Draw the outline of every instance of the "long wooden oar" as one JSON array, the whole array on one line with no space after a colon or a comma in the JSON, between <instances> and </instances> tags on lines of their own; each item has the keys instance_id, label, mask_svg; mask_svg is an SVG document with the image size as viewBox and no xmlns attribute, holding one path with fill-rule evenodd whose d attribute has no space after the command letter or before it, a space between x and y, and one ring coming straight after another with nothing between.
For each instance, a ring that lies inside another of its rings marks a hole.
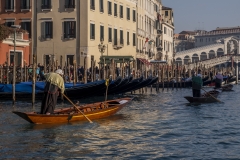
<instances>
[{"instance_id":1,"label":"long wooden oar","mask_svg":"<svg viewBox=\"0 0 240 160\"><path fill-rule=\"evenodd\" d=\"M206 93L219 102L223 103L221 102L223 101L221 101L212 95L204 89L202 87L202 91L203 89Z\"/></svg>"},{"instance_id":2,"label":"long wooden oar","mask_svg":"<svg viewBox=\"0 0 240 160\"><path fill-rule=\"evenodd\" d=\"M62 94L75 108L91 123L93 123L80 109L78 109L76 105L63 93Z\"/></svg>"},{"instance_id":3,"label":"long wooden oar","mask_svg":"<svg viewBox=\"0 0 240 160\"><path fill-rule=\"evenodd\" d=\"M108 89L109 83L109 79L106 79L105 82L106 88L105 99L105 103L107 100Z\"/></svg>"}]
</instances>

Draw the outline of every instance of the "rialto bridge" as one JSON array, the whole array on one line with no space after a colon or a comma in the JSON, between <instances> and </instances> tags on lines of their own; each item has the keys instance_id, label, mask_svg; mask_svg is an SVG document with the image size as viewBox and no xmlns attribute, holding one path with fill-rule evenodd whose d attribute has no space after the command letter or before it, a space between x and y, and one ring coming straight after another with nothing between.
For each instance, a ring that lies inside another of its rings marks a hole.
<instances>
[{"instance_id":1,"label":"rialto bridge","mask_svg":"<svg viewBox=\"0 0 240 160\"><path fill-rule=\"evenodd\" d=\"M232 36L227 38L217 40L215 44L213 44L196 48L183 51L179 52L176 53L174 57L175 63L177 63L181 65L185 65L193 63L205 61L206 65L211 64L211 60L207 60L210 59L216 59L217 61L217 58L226 55L239 55L240 53L239 47L240 45L240 39Z\"/></svg>"}]
</instances>

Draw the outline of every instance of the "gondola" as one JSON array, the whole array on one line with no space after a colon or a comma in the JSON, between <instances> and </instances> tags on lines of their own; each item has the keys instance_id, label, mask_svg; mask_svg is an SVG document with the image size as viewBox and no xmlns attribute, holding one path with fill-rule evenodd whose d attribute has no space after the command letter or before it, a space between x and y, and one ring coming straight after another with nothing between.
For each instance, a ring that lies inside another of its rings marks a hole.
<instances>
[{"instance_id":1,"label":"gondola","mask_svg":"<svg viewBox=\"0 0 240 160\"><path fill-rule=\"evenodd\" d=\"M27 121L31 123L38 124L45 124L64 123L78 121L87 121L86 116L87 117L91 120L103 118L108 117L114 114L121 109L128 103L133 99L130 98L120 98L122 99L111 100L103 102L88 104L81 106L76 107L83 112L86 117L84 117L83 114L73 107L55 110L53 114L48 115L42 114L40 114L36 112L25 112L27 113L17 111L13 111L13 113L19 116Z\"/></svg>"},{"instance_id":2,"label":"gondola","mask_svg":"<svg viewBox=\"0 0 240 160\"><path fill-rule=\"evenodd\" d=\"M143 77L139 77L141 78L134 79L125 85L120 88L118 88L120 89L115 92L112 94L117 94L126 93L124 92L130 88L134 87L135 86L139 83L143 81Z\"/></svg>"},{"instance_id":3,"label":"gondola","mask_svg":"<svg viewBox=\"0 0 240 160\"><path fill-rule=\"evenodd\" d=\"M135 85L130 87L125 90L121 91L124 93L128 92L142 88L146 86L152 81L152 77L148 77L148 78L142 81Z\"/></svg>"},{"instance_id":4,"label":"gondola","mask_svg":"<svg viewBox=\"0 0 240 160\"><path fill-rule=\"evenodd\" d=\"M135 87L134 90L137 90L142 88L145 87L155 84L158 80L158 77L153 77L150 82L145 85L139 86L140 87Z\"/></svg>"},{"instance_id":5,"label":"gondola","mask_svg":"<svg viewBox=\"0 0 240 160\"><path fill-rule=\"evenodd\" d=\"M218 89L222 91L234 91L232 90L233 86L232 84L226 84L228 85L224 85L220 88L215 88L213 89Z\"/></svg>"},{"instance_id":6,"label":"gondola","mask_svg":"<svg viewBox=\"0 0 240 160\"><path fill-rule=\"evenodd\" d=\"M113 88L111 88L108 90L108 94L112 94L118 91L119 89L120 91L120 87L121 88L127 84L132 81L133 77L131 76L129 77L127 77L123 79L119 85Z\"/></svg>"},{"instance_id":7,"label":"gondola","mask_svg":"<svg viewBox=\"0 0 240 160\"><path fill-rule=\"evenodd\" d=\"M214 99L217 98L220 92L215 90L211 90L213 91L210 91L201 95L201 97L197 97L187 96L183 97L186 99L191 103L209 103L218 102L217 99ZM214 96L215 98L213 98ZM212 95L209 95L210 94Z\"/></svg>"}]
</instances>

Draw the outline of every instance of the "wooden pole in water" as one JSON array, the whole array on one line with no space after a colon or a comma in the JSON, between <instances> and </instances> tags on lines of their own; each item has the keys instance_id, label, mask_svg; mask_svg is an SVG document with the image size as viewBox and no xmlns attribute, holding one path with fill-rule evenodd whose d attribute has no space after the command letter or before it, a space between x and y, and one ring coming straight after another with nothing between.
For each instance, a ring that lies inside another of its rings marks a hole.
<instances>
[{"instance_id":1,"label":"wooden pole in water","mask_svg":"<svg viewBox=\"0 0 240 160\"><path fill-rule=\"evenodd\" d=\"M7 53L7 59L6 57L7 61L6 66L7 71L6 69L6 74L7 84L9 84L9 70L10 72L9 67L9 58Z\"/></svg>"},{"instance_id":2,"label":"wooden pole in water","mask_svg":"<svg viewBox=\"0 0 240 160\"><path fill-rule=\"evenodd\" d=\"M73 82L74 87L76 84L77 79L76 72L76 66L77 68L76 64L76 60L74 60L73 63L73 79L74 77Z\"/></svg>"},{"instance_id":3,"label":"wooden pole in water","mask_svg":"<svg viewBox=\"0 0 240 160\"><path fill-rule=\"evenodd\" d=\"M239 77L238 68L238 56L236 59L236 84L238 84L238 75Z\"/></svg>"},{"instance_id":4,"label":"wooden pole in water","mask_svg":"<svg viewBox=\"0 0 240 160\"><path fill-rule=\"evenodd\" d=\"M162 65L162 71L161 75L162 73L161 77L163 78L161 78L162 84L162 90L164 90L164 81L165 67L167 65ZM167 71L168 73L168 69L167 67Z\"/></svg>"},{"instance_id":5,"label":"wooden pole in water","mask_svg":"<svg viewBox=\"0 0 240 160\"><path fill-rule=\"evenodd\" d=\"M16 76L16 29L14 29L14 48L13 63L13 69L12 84L12 92L13 106L15 103L15 90Z\"/></svg>"},{"instance_id":6,"label":"wooden pole in water","mask_svg":"<svg viewBox=\"0 0 240 160\"><path fill-rule=\"evenodd\" d=\"M33 54L33 62L32 77L32 107L34 110L35 96L35 91L36 77L36 56L37 55Z\"/></svg>"}]
</instances>

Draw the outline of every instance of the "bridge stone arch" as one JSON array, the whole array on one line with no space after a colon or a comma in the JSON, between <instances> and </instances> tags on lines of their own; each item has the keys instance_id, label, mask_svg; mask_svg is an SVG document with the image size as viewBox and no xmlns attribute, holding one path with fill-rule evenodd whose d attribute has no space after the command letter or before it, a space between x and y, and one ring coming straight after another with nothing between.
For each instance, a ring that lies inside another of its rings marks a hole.
<instances>
[{"instance_id":1,"label":"bridge stone arch","mask_svg":"<svg viewBox=\"0 0 240 160\"><path fill-rule=\"evenodd\" d=\"M208 54L209 59L211 59L217 56L216 55L216 54L214 50L210 50Z\"/></svg>"},{"instance_id":2,"label":"bridge stone arch","mask_svg":"<svg viewBox=\"0 0 240 160\"><path fill-rule=\"evenodd\" d=\"M198 53L197 55L196 53L192 55L192 62L198 62L199 60L199 58Z\"/></svg>"},{"instance_id":3,"label":"bridge stone arch","mask_svg":"<svg viewBox=\"0 0 240 160\"><path fill-rule=\"evenodd\" d=\"M176 61L175 60L176 64L182 65L182 59L179 57L175 59L177 60Z\"/></svg>"},{"instance_id":4,"label":"bridge stone arch","mask_svg":"<svg viewBox=\"0 0 240 160\"><path fill-rule=\"evenodd\" d=\"M184 57L184 64L187 64L191 62L191 60L189 56L188 55Z\"/></svg>"},{"instance_id":5,"label":"bridge stone arch","mask_svg":"<svg viewBox=\"0 0 240 160\"><path fill-rule=\"evenodd\" d=\"M200 55L200 60L203 61L201 60L206 60L207 58L207 53L206 52L202 52Z\"/></svg>"},{"instance_id":6,"label":"bridge stone arch","mask_svg":"<svg viewBox=\"0 0 240 160\"><path fill-rule=\"evenodd\" d=\"M218 48L217 51L217 56L221 56L224 55L224 50L222 48Z\"/></svg>"}]
</instances>

